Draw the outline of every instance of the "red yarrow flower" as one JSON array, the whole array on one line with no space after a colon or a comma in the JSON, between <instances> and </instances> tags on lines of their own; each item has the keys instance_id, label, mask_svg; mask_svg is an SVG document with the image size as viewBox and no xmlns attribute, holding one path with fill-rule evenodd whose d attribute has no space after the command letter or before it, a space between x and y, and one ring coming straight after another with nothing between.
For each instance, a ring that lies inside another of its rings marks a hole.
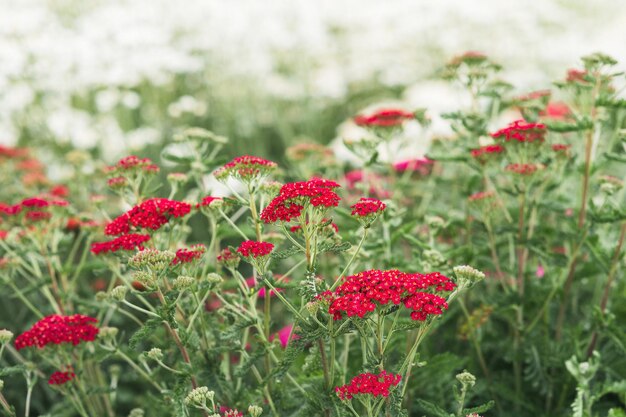
<instances>
[{"instance_id":1,"label":"red yarrow flower","mask_svg":"<svg viewBox=\"0 0 626 417\"><path fill-rule=\"evenodd\" d=\"M545 139L546 129L546 125L541 123L530 123L523 120L518 120L513 122L507 127L497 131L490 136L497 139L502 138L507 142L513 141L523 143L543 142Z\"/></svg>"},{"instance_id":2,"label":"red yarrow flower","mask_svg":"<svg viewBox=\"0 0 626 417\"><path fill-rule=\"evenodd\" d=\"M149 235L135 234L125 234L127 235L122 235L110 241L100 242L94 242L91 246L91 252L97 255L101 253L114 252L121 250L129 251L134 249L143 250L144 248L143 244L151 239Z\"/></svg>"},{"instance_id":3,"label":"red yarrow flower","mask_svg":"<svg viewBox=\"0 0 626 417\"><path fill-rule=\"evenodd\" d=\"M159 171L159 167L152 162L149 158L140 158L134 155L130 155L119 160L117 164L113 166L108 167L104 170L108 173L120 173L132 171L140 171L150 173L154 173Z\"/></svg>"},{"instance_id":4,"label":"red yarrow flower","mask_svg":"<svg viewBox=\"0 0 626 417\"><path fill-rule=\"evenodd\" d=\"M354 117L354 121L358 126L367 127L378 127L376 128L385 127L395 127L400 126L406 121L415 119L415 115L413 113L400 109L391 108L389 109L380 109L369 115L358 115Z\"/></svg>"},{"instance_id":5,"label":"red yarrow flower","mask_svg":"<svg viewBox=\"0 0 626 417\"><path fill-rule=\"evenodd\" d=\"M50 385L62 385L73 380L76 376L74 372L70 371L63 372L59 371L55 371L50 377L48 381L49 386Z\"/></svg>"},{"instance_id":6,"label":"red yarrow flower","mask_svg":"<svg viewBox=\"0 0 626 417\"><path fill-rule=\"evenodd\" d=\"M343 283L336 288L334 292L326 291L317 297L329 304L328 312L333 316L334 320L341 320L343 316L364 318L369 313L375 311L378 306L384 306L390 303L397 305L402 304L412 312L410 317L414 320L424 321L429 315L440 315L448 307L445 298L430 292L444 292L451 291L457 286L450 279L437 272L427 274L413 273L406 273L396 270L367 270L351 276L344 277Z\"/></svg>"},{"instance_id":7,"label":"red yarrow flower","mask_svg":"<svg viewBox=\"0 0 626 417\"><path fill-rule=\"evenodd\" d=\"M241 243L237 251L240 255L247 258L251 257L256 259L257 258L267 256L271 253L274 247L273 243L266 242L262 242L252 241L248 240Z\"/></svg>"},{"instance_id":8,"label":"red yarrow flower","mask_svg":"<svg viewBox=\"0 0 626 417\"><path fill-rule=\"evenodd\" d=\"M343 401L351 400L356 395L371 395L374 397L388 397L390 393L390 387L399 385L402 375L389 373L383 370L379 374L367 373L360 374L353 378L349 384L337 387L335 389L337 396Z\"/></svg>"},{"instance_id":9,"label":"red yarrow flower","mask_svg":"<svg viewBox=\"0 0 626 417\"><path fill-rule=\"evenodd\" d=\"M540 114L543 119L560 120L565 120L569 119L572 115L571 110L567 104L560 102L550 102L546 107Z\"/></svg>"},{"instance_id":10,"label":"red yarrow flower","mask_svg":"<svg viewBox=\"0 0 626 417\"><path fill-rule=\"evenodd\" d=\"M217 179L224 179L228 177L234 177L242 181L247 182L260 179L268 175L277 168L277 164L271 161L255 156L244 155L233 159L232 161L226 164L221 168L217 170L214 174Z\"/></svg>"},{"instance_id":11,"label":"red yarrow flower","mask_svg":"<svg viewBox=\"0 0 626 417\"><path fill-rule=\"evenodd\" d=\"M185 263L190 263L200 259L206 251L206 247L202 244L192 245L190 249L182 248L177 250L174 258L170 264L174 265Z\"/></svg>"},{"instance_id":12,"label":"red yarrow flower","mask_svg":"<svg viewBox=\"0 0 626 417\"><path fill-rule=\"evenodd\" d=\"M487 161L491 157L501 154L505 151L504 147L500 145L488 145L479 148L471 150L471 156L476 159L483 163Z\"/></svg>"},{"instance_id":13,"label":"red yarrow flower","mask_svg":"<svg viewBox=\"0 0 626 417\"><path fill-rule=\"evenodd\" d=\"M187 203L163 198L152 198L141 203L115 219L105 226L105 235L118 235L128 233L131 229L131 227L156 230L168 222L171 217L178 218L187 215L191 209L191 205Z\"/></svg>"},{"instance_id":14,"label":"red yarrow flower","mask_svg":"<svg viewBox=\"0 0 626 417\"><path fill-rule=\"evenodd\" d=\"M376 216L381 213L385 210L386 206L383 202L377 199L373 198L360 198L359 202L358 202L351 206L352 211L350 215L360 217Z\"/></svg>"},{"instance_id":15,"label":"red yarrow flower","mask_svg":"<svg viewBox=\"0 0 626 417\"><path fill-rule=\"evenodd\" d=\"M15 346L17 350L33 346L40 348L50 345L68 344L77 345L83 342L94 341L100 330L91 323L97 323L97 319L87 316L77 314L71 316L51 315L43 318L36 323L27 331L18 336L15 341Z\"/></svg>"},{"instance_id":16,"label":"red yarrow flower","mask_svg":"<svg viewBox=\"0 0 626 417\"><path fill-rule=\"evenodd\" d=\"M282 186L278 196L271 201L261 214L261 219L266 223L274 223L278 221L288 222L300 216L307 206L311 206L323 210L337 206L341 198L332 190L340 186L336 182L323 179L314 178L308 181L302 182L288 183Z\"/></svg>"},{"instance_id":17,"label":"red yarrow flower","mask_svg":"<svg viewBox=\"0 0 626 417\"><path fill-rule=\"evenodd\" d=\"M468 197L468 200L471 202L479 201L494 198L496 194L492 191L481 191L483 192L478 192L473 194Z\"/></svg>"},{"instance_id":18,"label":"red yarrow flower","mask_svg":"<svg viewBox=\"0 0 626 417\"><path fill-rule=\"evenodd\" d=\"M422 175L428 175L432 168L434 161L427 158L419 158L417 159L413 159L400 162L394 164L393 167L394 170L399 173L403 173L409 171L416 172Z\"/></svg>"},{"instance_id":19,"label":"red yarrow flower","mask_svg":"<svg viewBox=\"0 0 626 417\"><path fill-rule=\"evenodd\" d=\"M538 171L542 166L539 164L534 164L524 163L526 164L518 163L514 163L506 166L505 170L519 175L526 176L531 175Z\"/></svg>"}]
</instances>

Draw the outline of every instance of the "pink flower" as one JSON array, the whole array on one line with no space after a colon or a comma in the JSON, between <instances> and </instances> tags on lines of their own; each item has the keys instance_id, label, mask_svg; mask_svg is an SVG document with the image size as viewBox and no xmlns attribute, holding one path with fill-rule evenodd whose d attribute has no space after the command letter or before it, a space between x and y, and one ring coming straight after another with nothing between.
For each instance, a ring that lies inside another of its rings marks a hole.
<instances>
[{"instance_id":1,"label":"pink flower","mask_svg":"<svg viewBox=\"0 0 626 417\"><path fill-rule=\"evenodd\" d=\"M545 271L544 267L540 264L539 264L536 271L536 276L539 278L543 278L544 274L545 276Z\"/></svg>"},{"instance_id":2,"label":"pink flower","mask_svg":"<svg viewBox=\"0 0 626 417\"><path fill-rule=\"evenodd\" d=\"M292 334L293 330L293 324L288 324L290 325L285 326L278 331L277 334L282 347L286 348L290 340L294 340L299 338L299 336L295 334ZM274 335L270 336L270 341L274 340Z\"/></svg>"},{"instance_id":3,"label":"pink flower","mask_svg":"<svg viewBox=\"0 0 626 417\"><path fill-rule=\"evenodd\" d=\"M567 104L560 102L551 102L546 106L545 110L539 114L545 119L560 120L565 120L571 117L571 111Z\"/></svg>"},{"instance_id":4,"label":"pink flower","mask_svg":"<svg viewBox=\"0 0 626 417\"><path fill-rule=\"evenodd\" d=\"M432 166L434 162L427 158L419 158L417 159L413 159L400 162L394 164L393 167L396 172L401 173L408 171L418 172L421 175L426 175L430 173Z\"/></svg>"}]
</instances>

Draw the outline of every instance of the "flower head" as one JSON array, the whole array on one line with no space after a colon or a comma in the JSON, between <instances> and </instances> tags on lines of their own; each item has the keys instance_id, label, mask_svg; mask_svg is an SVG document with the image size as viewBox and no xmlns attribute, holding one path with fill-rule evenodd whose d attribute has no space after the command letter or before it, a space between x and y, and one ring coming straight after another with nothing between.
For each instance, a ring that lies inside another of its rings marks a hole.
<instances>
[{"instance_id":1,"label":"flower head","mask_svg":"<svg viewBox=\"0 0 626 417\"><path fill-rule=\"evenodd\" d=\"M142 172L147 173L155 173L159 171L159 167L152 162L149 158L140 158L134 155L130 155L119 160L117 164L106 168L105 171L110 174L115 175L119 175Z\"/></svg>"},{"instance_id":2,"label":"flower head","mask_svg":"<svg viewBox=\"0 0 626 417\"><path fill-rule=\"evenodd\" d=\"M513 122L506 127L490 135L494 138L498 139L502 139L506 142L510 142L512 141L522 143L526 143L543 142L545 139L546 129L546 125L539 123L530 123L523 120L518 120Z\"/></svg>"},{"instance_id":3,"label":"flower head","mask_svg":"<svg viewBox=\"0 0 626 417\"><path fill-rule=\"evenodd\" d=\"M233 253L229 248L224 248L217 257L217 261L222 264L228 268L237 268L240 261L240 257L237 252Z\"/></svg>"},{"instance_id":4,"label":"flower head","mask_svg":"<svg viewBox=\"0 0 626 417\"><path fill-rule=\"evenodd\" d=\"M62 371L55 371L50 377L48 381L49 386L50 385L62 385L73 380L76 376L74 372L70 371L60 372Z\"/></svg>"},{"instance_id":5,"label":"flower head","mask_svg":"<svg viewBox=\"0 0 626 417\"><path fill-rule=\"evenodd\" d=\"M415 115L412 113L401 109L391 108L386 109L381 109L367 115L358 115L354 117L355 123L359 126L366 127L383 128L396 127L400 126L406 121L415 119Z\"/></svg>"},{"instance_id":6,"label":"flower head","mask_svg":"<svg viewBox=\"0 0 626 417\"><path fill-rule=\"evenodd\" d=\"M364 227L369 227L384 210L385 210L386 206L383 202L377 199L373 198L361 198L358 202L351 206L351 215L357 219L362 223Z\"/></svg>"},{"instance_id":7,"label":"flower head","mask_svg":"<svg viewBox=\"0 0 626 417\"><path fill-rule=\"evenodd\" d=\"M248 241L243 241L240 245L237 251L242 256L246 258L258 258L267 256L273 251L274 245L270 243L266 242Z\"/></svg>"},{"instance_id":8,"label":"flower head","mask_svg":"<svg viewBox=\"0 0 626 417\"><path fill-rule=\"evenodd\" d=\"M91 246L91 252L97 255L101 253L114 252L121 250L129 251L134 249L143 250L144 248L143 244L151 239L149 235L135 234L125 234L127 235L122 235L112 240L103 242L94 242Z\"/></svg>"},{"instance_id":9,"label":"flower head","mask_svg":"<svg viewBox=\"0 0 626 417\"><path fill-rule=\"evenodd\" d=\"M395 163L393 166L394 170L399 173L403 173L408 171L420 173L418 174L422 175L428 175L430 172L434 163L435 162L427 158L418 158Z\"/></svg>"},{"instance_id":10,"label":"flower head","mask_svg":"<svg viewBox=\"0 0 626 417\"><path fill-rule=\"evenodd\" d=\"M118 235L128 233L132 228L157 230L168 222L171 217L178 218L187 215L191 209L191 205L187 203L163 198L152 198L137 205L127 212L116 218L105 226L105 234L110 235Z\"/></svg>"},{"instance_id":11,"label":"flower head","mask_svg":"<svg viewBox=\"0 0 626 417\"><path fill-rule=\"evenodd\" d=\"M189 249L183 248L177 250L174 258L170 264L174 265L185 263L190 263L200 259L206 251L206 246L200 244L191 246Z\"/></svg>"},{"instance_id":12,"label":"flower head","mask_svg":"<svg viewBox=\"0 0 626 417\"><path fill-rule=\"evenodd\" d=\"M506 149L501 145L488 145L475 149L471 150L471 156L477 160L481 163L486 163L490 159L498 155L503 153Z\"/></svg>"},{"instance_id":13,"label":"flower head","mask_svg":"<svg viewBox=\"0 0 626 417\"><path fill-rule=\"evenodd\" d=\"M223 180L232 177L247 183L264 178L273 172L277 168L277 164L271 161L259 157L244 155L233 159L232 161L226 164L215 172L215 177L219 180Z\"/></svg>"},{"instance_id":14,"label":"flower head","mask_svg":"<svg viewBox=\"0 0 626 417\"><path fill-rule=\"evenodd\" d=\"M335 388L336 393L343 402L351 399L356 395L371 395L374 397L388 397L392 386L396 386L400 383L401 375L389 373L383 370L379 374L365 373L358 375L351 380L349 384L341 386Z\"/></svg>"},{"instance_id":15,"label":"flower head","mask_svg":"<svg viewBox=\"0 0 626 417\"><path fill-rule=\"evenodd\" d=\"M280 221L288 222L300 216L305 208L312 207L323 213L327 209L338 205L340 198L333 189L340 186L336 182L323 179L314 178L308 181L302 182L288 183L282 186L278 196L271 201L261 214L261 219L266 223L274 223Z\"/></svg>"},{"instance_id":16,"label":"flower head","mask_svg":"<svg viewBox=\"0 0 626 417\"><path fill-rule=\"evenodd\" d=\"M406 273L396 270L368 270L344 278L342 283L332 292L328 291L321 294L319 298L326 300L329 304L328 311L335 320L341 320L343 316L364 318L369 313L375 311L377 307L392 304L397 305L402 304L411 311L411 319L424 322L430 315L440 315L448 306L445 299L434 293L452 291L456 286L450 279L437 272L427 274L413 273Z\"/></svg>"},{"instance_id":17,"label":"flower head","mask_svg":"<svg viewBox=\"0 0 626 417\"><path fill-rule=\"evenodd\" d=\"M15 347L19 350L27 347L34 346L41 348L50 345L57 345L67 343L77 345L83 342L94 341L100 330L91 323L97 323L97 319L87 316L77 314L70 316L52 315L44 317L36 323L27 331L18 336L15 341Z\"/></svg>"}]
</instances>

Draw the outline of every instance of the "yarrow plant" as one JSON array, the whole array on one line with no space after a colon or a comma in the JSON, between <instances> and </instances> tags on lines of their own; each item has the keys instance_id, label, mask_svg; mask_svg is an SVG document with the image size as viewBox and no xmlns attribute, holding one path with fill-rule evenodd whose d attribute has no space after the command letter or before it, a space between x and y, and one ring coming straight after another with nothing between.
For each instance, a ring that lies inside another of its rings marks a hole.
<instances>
[{"instance_id":1,"label":"yarrow plant","mask_svg":"<svg viewBox=\"0 0 626 417\"><path fill-rule=\"evenodd\" d=\"M517 92L498 75L501 66L480 52L467 52L445 63L440 74L468 97L467 107L442 115L452 134L430 140L432 113L403 106L372 106L343 123L363 138L343 141L355 158L345 162L337 151L276 127L287 152L248 156L227 139L204 129L168 127L174 138L157 153L151 146L104 169L88 152L72 151L62 161L50 160L52 173L61 166L74 177L58 183L46 177L46 166L35 157L36 149L0 147L0 289L0 412L6 415L101 416L259 417L264 416L380 417L424 415L442 417L569 415L619 417L624 406L623 311L615 300L621 292L626 224L624 208L624 107L612 58L599 54L584 57L581 68L566 73L553 90ZM182 117L184 103L175 104L172 111ZM426 153L406 153L422 143Z\"/></svg>"}]
</instances>

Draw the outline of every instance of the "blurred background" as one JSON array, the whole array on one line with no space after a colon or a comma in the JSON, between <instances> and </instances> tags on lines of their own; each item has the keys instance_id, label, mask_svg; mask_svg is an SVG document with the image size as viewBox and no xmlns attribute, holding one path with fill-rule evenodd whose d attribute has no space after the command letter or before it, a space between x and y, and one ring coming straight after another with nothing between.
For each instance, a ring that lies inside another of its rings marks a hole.
<instances>
[{"instance_id":1,"label":"blurred background","mask_svg":"<svg viewBox=\"0 0 626 417\"><path fill-rule=\"evenodd\" d=\"M502 77L515 85L517 94L550 87L552 80L563 78L568 68L580 67L580 56L598 51L614 56L623 65L626 60L626 8L620 0L519 0L511 3L498 0L454 1L374 0L231 0L0 0L0 144L27 146L61 154L73 148L86 149L107 160L148 147L159 149L176 131L189 126L201 126L231 138L230 154L252 153L279 159L287 145L300 141L332 142L341 123L364 107L378 102L397 101L410 108L426 107L435 121L438 113L457 108L463 98L438 78L438 71L452 56L471 50L483 52L504 66Z\"/></svg>"}]
</instances>

